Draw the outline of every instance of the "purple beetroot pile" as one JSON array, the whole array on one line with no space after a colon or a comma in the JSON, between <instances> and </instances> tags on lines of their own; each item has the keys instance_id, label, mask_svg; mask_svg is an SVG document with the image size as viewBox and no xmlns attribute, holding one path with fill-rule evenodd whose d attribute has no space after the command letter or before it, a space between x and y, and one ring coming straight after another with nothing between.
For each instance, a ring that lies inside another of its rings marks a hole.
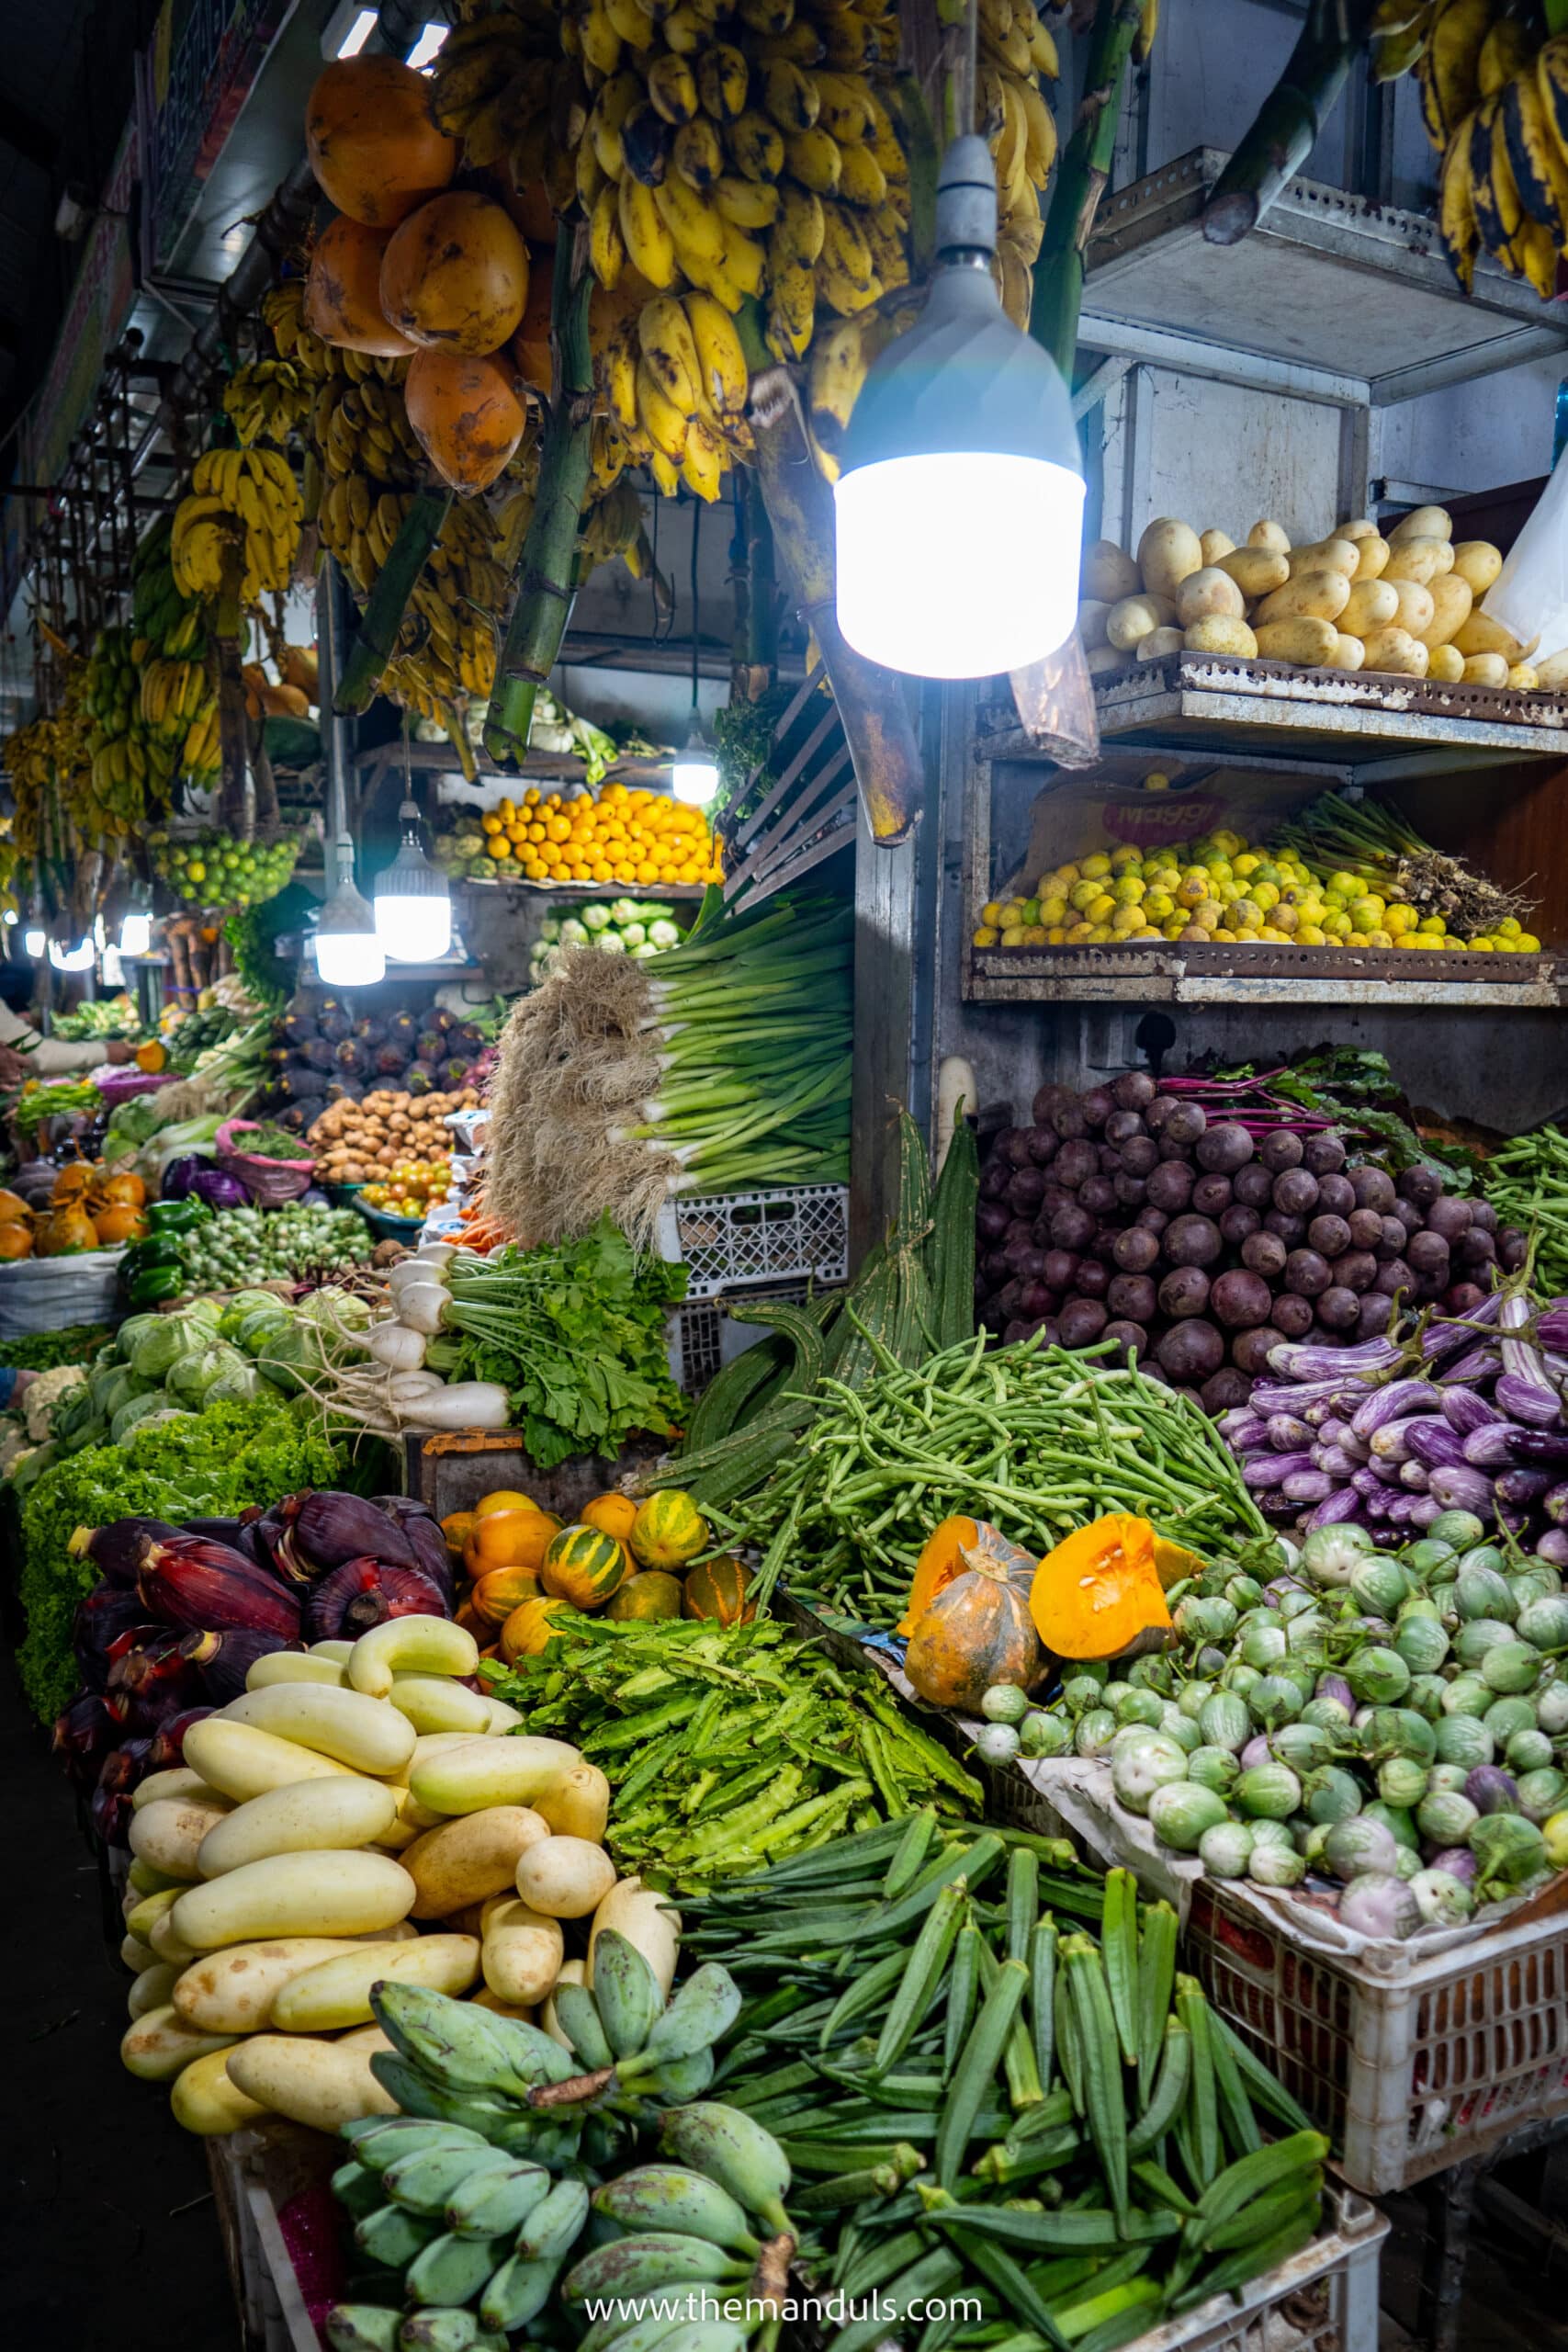
<instances>
[{"instance_id":1,"label":"purple beetroot pile","mask_svg":"<svg viewBox=\"0 0 1568 2352\"><path fill-rule=\"evenodd\" d=\"M1032 1126L1004 1129L993 1138L982 1172L977 1223L976 1306L980 1323L1009 1343L1043 1329L1049 1340L1077 1350L1108 1340L1137 1353L1145 1370L1195 1394L1212 1413L1244 1404L1272 1348L1288 1340L1337 1348L1386 1333L1393 1312L1430 1304L1463 1316L1491 1289L1495 1271L1522 1264L1526 1241L1484 1203L1446 1193L1440 1170L1420 1164L1395 1175L1321 1122L1211 1121L1196 1101L1160 1091L1148 1073L1135 1072L1080 1093L1047 1085L1033 1098Z\"/></svg>"}]
</instances>

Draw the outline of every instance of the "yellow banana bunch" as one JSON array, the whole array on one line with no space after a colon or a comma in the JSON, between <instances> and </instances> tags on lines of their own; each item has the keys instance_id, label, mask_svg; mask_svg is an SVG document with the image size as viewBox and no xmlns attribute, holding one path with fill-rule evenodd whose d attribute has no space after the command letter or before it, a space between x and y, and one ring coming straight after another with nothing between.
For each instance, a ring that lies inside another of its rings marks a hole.
<instances>
[{"instance_id":1,"label":"yellow banana bunch","mask_svg":"<svg viewBox=\"0 0 1568 2352\"><path fill-rule=\"evenodd\" d=\"M289 584L299 550L302 514L301 500L288 461L277 451L254 447L242 449L209 450L197 458L192 473L192 489L176 508L170 544L175 582L187 596L214 597L225 584L230 563L240 566L239 594L244 603L254 603L263 593L281 593Z\"/></svg>"}]
</instances>

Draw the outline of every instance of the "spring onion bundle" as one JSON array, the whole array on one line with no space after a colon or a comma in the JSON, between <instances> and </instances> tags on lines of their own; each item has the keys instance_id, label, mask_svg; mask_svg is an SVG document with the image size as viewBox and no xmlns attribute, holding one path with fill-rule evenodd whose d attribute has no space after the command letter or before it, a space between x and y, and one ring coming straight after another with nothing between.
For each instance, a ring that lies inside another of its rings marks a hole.
<instances>
[{"instance_id":1,"label":"spring onion bundle","mask_svg":"<svg viewBox=\"0 0 1568 2352\"><path fill-rule=\"evenodd\" d=\"M719 914L657 961L656 977L646 965L579 948L563 954L558 970L518 1005L503 1035L492 1096L487 1206L509 1230L532 1242L584 1232L605 1212L639 1245L650 1239L660 1208L671 1193L729 1191L770 1184L848 1181L853 927L849 908L820 898Z\"/></svg>"},{"instance_id":2,"label":"spring onion bundle","mask_svg":"<svg viewBox=\"0 0 1568 2352\"><path fill-rule=\"evenodd\" d=\"M1310 805L1292 825L1280 828L1272 837L1276 844L1295 850L1310 859L1326 859L1392 898L1443 917L1450 931L1469 937L1483 935L1508 918L1522 922L1536 902L1477 875L1460 859L1436 850L1384 803L1348 799L1330 792Z\"/></svg>"}]
</instances>

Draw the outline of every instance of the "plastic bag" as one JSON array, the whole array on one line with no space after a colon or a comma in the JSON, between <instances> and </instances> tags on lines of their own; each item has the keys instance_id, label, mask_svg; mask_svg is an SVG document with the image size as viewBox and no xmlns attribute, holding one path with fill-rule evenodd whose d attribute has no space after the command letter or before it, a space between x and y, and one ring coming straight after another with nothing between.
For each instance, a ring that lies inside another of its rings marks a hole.
<instances>
[{"instance_id":1,"label":"plastic bag","mask_svg":"<svg viewBox=\"0 0 1568 2352\"><path fill-rule=\"evenodd\" d=\"M1504 563L1501 572L1481 601L1481 610L1517 639L1534 666L1568 648L1568 463L1559 462Z\"/></svg>"}]
</instances>

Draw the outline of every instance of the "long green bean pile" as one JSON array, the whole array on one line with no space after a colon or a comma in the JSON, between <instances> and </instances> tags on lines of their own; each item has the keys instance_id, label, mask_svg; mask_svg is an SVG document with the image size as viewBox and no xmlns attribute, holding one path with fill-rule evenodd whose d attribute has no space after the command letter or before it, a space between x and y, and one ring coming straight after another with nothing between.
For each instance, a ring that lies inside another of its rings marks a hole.
<instances>
[{"instance_id":1,"label":"long green bean pile","mask_svg":"<svg viewBox=\"0 0 1568 2352\"><path fill-rule=\"evenodd\" d=\"M808 2267L852 2302L876 2296L879 2317L849 2320L829 2352L866 2352L921 2299L947 2306L909 2338L914 2352L1007 2342L1012 2352L1111 2352L1160 2322L1271 2269L1310 2242L1320 2226L1325 2140L1177 1966L1177 1920L1169 1905L1139 1906L1130 1872L1083 1873L1059 1842L1009 1831L949 1834L925 1811L729 1885L684 1913L684 1951L724 1964L750 1996L716 2075L714 2095L749 2112L780 2140L796 2177L790 2211L814 2233L802 2250ZM1289 2135L1265 2146L1259 2113Z\"/></svg>"},{"instance_id":2,"label":"long green bean pile","mask_svg":"<svg viewBox=\"0 0 1568 2352\"><path fill-rule=\"evenodd\" d=\"M820 1382L818 1414L758 1492L709 1511L731 1540L758 1545L769 1558L763 1589L782 1566L793 1588L875 1625L897 1622L923 1541L945 1516L976 1514L1040 1554L1097 1515L1124 1511L1147 1517L1161 1533L1198 1549L1225 1549L1268 1531L1235 1462L1197 1405L1139 1373L1104 1361L1106 1349L1069 1351L1032 1341L988 1353L979 1340L946 1350L908 1371L881 1353L884 1370L857 1388L834 1378Z\"/></svg>"},{"instance_id":3,"label":"long green bean pile","mask_svg":"<svg viewBox=\"0 0 1568 2352\"><path fill-rule=\"evenodd\" d=\"M919 1728L873 1668L846 1672L772 1621L723 1631L703 1621L607 1622L588 1616L536 1657L521 1657L489 1686L525 1711L531 1731L559 1730L604 1772L615 1792L605 1842L621 1870L681 1894L822 1844L843 1831L907 1814L925 1801L959 1818L979 1813L984 1791L939 1742Z\"/></svg>"},{"instance_id":4,"label":"long green bean pile","mask_svg":"<svg viewBox=\"0 0 1568 2352\"><path fill-rule=\"evenodd\" d=\"M1491 1156L1484 1171L1484 1191L1501 1223L1520 1227L1533 1239L1535 1250L1534 1265L1537 1287L1553 1295L1568 1291L1568 1135L1551 1124L1529 1135L1514 1138Z\"/></svg>"}]
</instances>

